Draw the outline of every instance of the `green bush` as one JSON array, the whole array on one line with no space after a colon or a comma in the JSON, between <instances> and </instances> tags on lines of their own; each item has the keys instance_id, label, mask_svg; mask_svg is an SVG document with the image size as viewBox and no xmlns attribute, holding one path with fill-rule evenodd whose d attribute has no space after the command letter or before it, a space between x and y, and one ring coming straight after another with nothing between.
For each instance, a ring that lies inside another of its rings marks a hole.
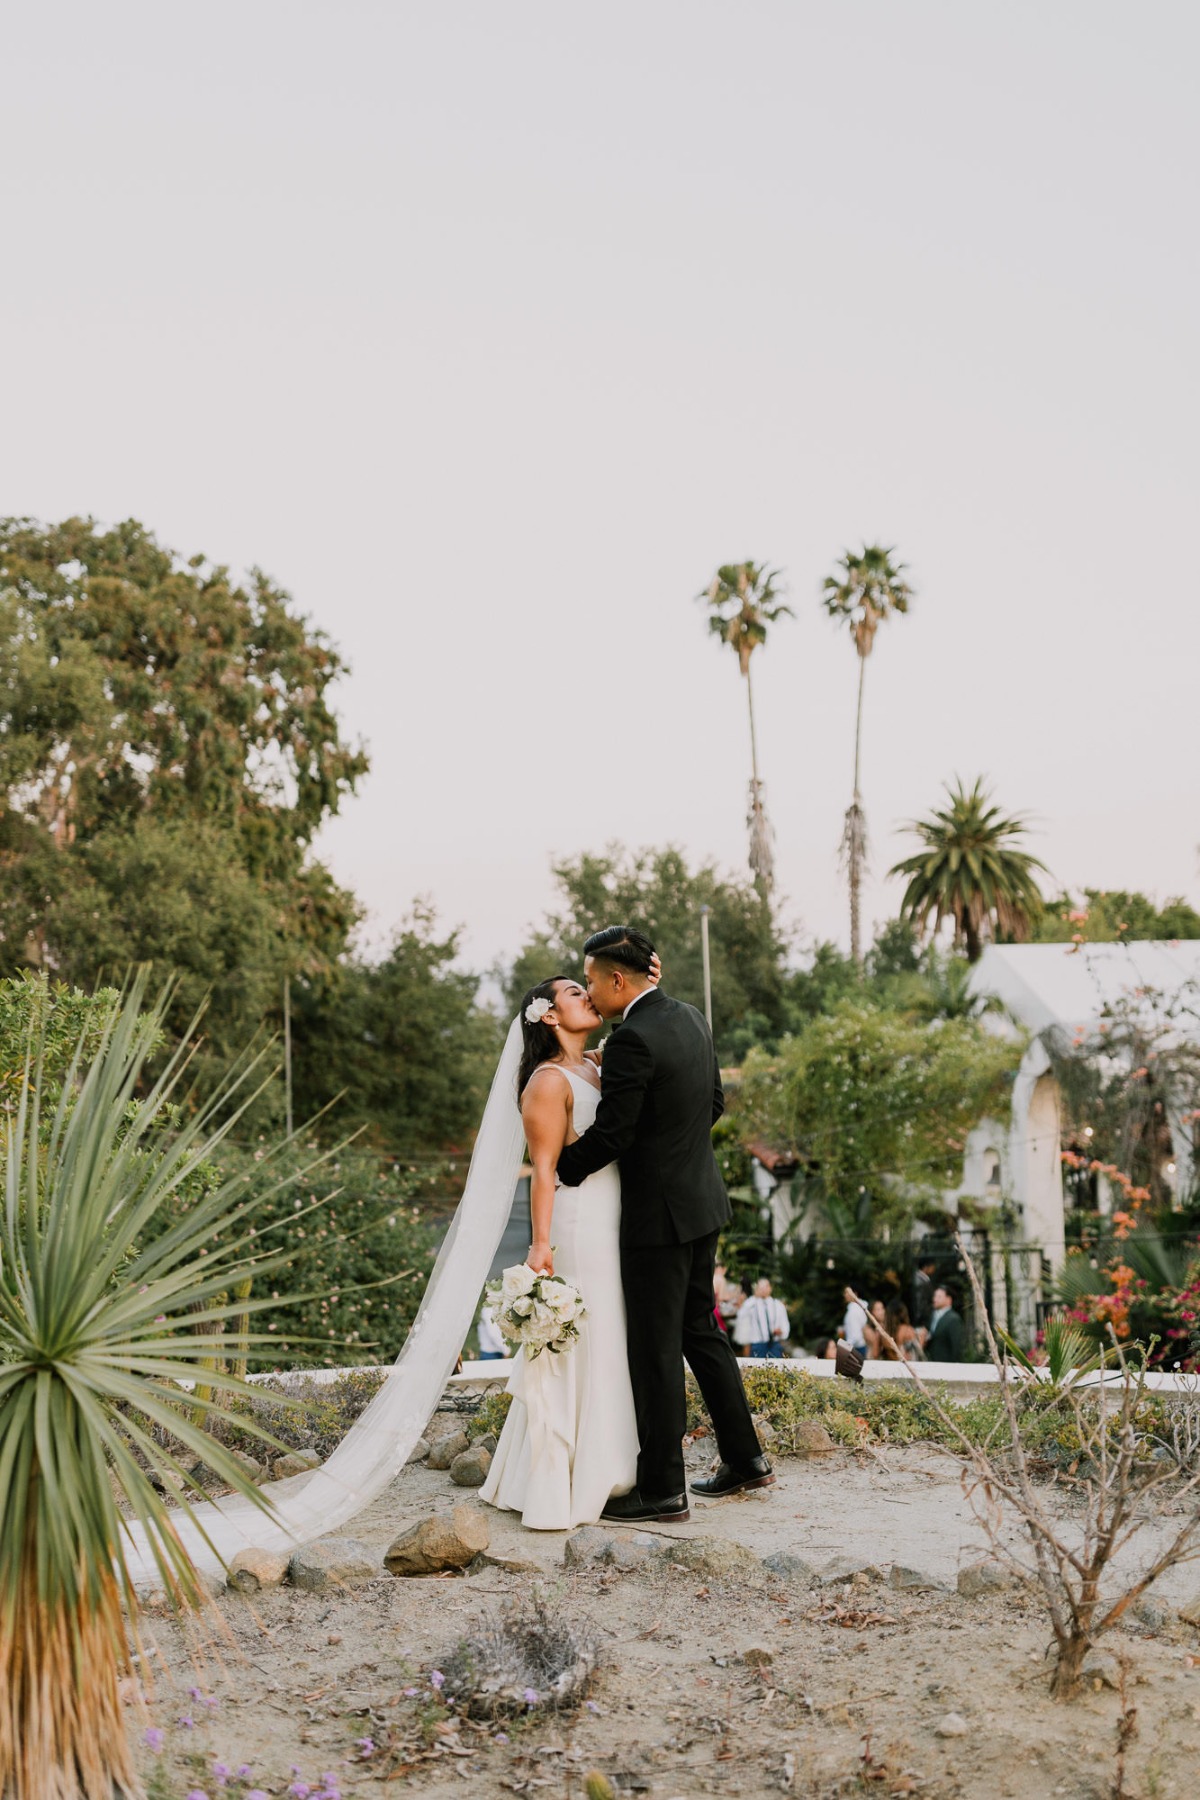
<instances>
[{"instance_id":1,"label":"green bush","mask_svg":"<svg viewBox=\"0 0 1200 1800\"><path fill-rule=\"evenodd\" d=\"M507 1390L497 1388L490 1391L483 1400L478 1410L467 1422L465 1427L468 1437L472 1440L491 1432L498 1438L506 1420L512 1401L512 1396Z\"/></svg>"}]
</instances>

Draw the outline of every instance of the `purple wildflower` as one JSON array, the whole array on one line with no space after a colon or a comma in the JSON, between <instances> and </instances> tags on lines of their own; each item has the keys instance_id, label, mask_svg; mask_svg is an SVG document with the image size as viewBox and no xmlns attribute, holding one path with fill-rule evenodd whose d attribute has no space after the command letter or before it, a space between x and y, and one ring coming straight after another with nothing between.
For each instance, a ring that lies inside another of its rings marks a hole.
<instances>
[{"instance_id":1,"label":"purple wildflower","mask_svg":"<svg viewBox=\"0 0 1200 1800\"><path fill-rule=\"evenodd\" d=\"M185 1800L209 1800L207 1795L203 1790L195 1789L189 1791Z\"/></svg>"},{"instance_id":2,"label":"purple wildflower","mask_svg":"<svg viewBox=\"0 0 1200 1800\"><path fill-rule=\"evenodd\" d=\"M248 1791L244 1800L269 1800L269 1797L264 1790L255 1788Z\"/></svg>"},{"instance_id":3,"label":"purple wildflower","mask_svg":"<svg viewBox=\"0 0 1200 1800\"><path fill-rule=\"evenodd\" d=\"M298 1780L290 1785L287 1791L296 1800L308 1800L312 1790L310 1785Z\"/></svg>"},{"instance_id":4,"label":"purple wildflower","mask_svg":"<svg viewBox=\"0 0 1200 1800\"><path fill-rule=\"evenodd\" d=\"M178 1727L184 1729L190 1729L194 1728L194 1722L192 1718L187 1716L181 1716L176 1722ZM189 1795L188 1800L192 1800Z\"/></svg>"},{"instance_id":5,"label":"purple wildflower","mask_svg":"<svg viewBox=\"0 0 1200 1800\"><path fill-rule=\"evenodd\" d=\"M433 1669L430 1675L430 1683L439 1693L443 1687L445 1679L443 1672L438 1669Z\"/></svg>"},{"instance_id":6,"label":"purple wildflower","mask_svg":"<svg viewBox=\"0 0 1200 1800\"><path fill-rule=\"evenodd\" d=\"M150 1750L156 1754L162 1750L165 1740L165 1733L161 1728L149 1727L144 1732L143 1741Z\"/></svg>"},{"instance_id":7,"label":"purple wildflower","mask_svg":"<svg viewBox=\"0 0 1200 1800\"><path fill-rule=\"evenodd\" d=\"M212 1769L212 1775L218 1786L224 1787L227 1783L230 1772L228 1766L221 1762L214 1762Z\"/></svg>"},{"instance_id":8,"label":"purple wildflower","mask_svg":"<svg viewBox=\"0 0 1200 1800\"><path fill-rule=\"evenodd\" d=\"M510 1740L508 1735L502 1732L496 1732L494 1739L495 1742L501 1744L508 1744Z\"/></svg>"},{"instance_id":9,"label":"purple wildflower","mask_svg":"<svg viewBox=\"0 0 1200 1800\"><path fill-rule=\"evenodd\" d=\"M243 1764L236 1770L237 1778L244 1781L250 1779L252 1775L251 1765Z\"/></svg>"},{"instance_id":10,"label":"purple wildflower","mask_svg":"<svg viewBox=\"0 0 1200 1800\"><path fill-rule=\"evenodd\" d=\"M357 1740L357 1747L363 1757L368 1757L373 1754L376 1746L373 1739L369 1736Z\"/></svg>"},{"instance_id":11,"label":"purple wildflower","mask_svg":"<svg viewBox=\"0 0 1200 1800\"><path fill-rule=\"evenodd\" d=\"M538 1691L532 1688L527 1687L524 1691L524 1698L525 1702L529 1707L537 1704L540 1697Z\"/></svg>"},{"instance_id":12,"label":"purple wildflower","mask_svg":"<svg viewBox=\"0 0 1200 1800\"><path fill-rule=\"evenodd\" d=\"M403 1697L414 1697L418 1692L417 1688L409 1686L402 1691Z\"/></svg>"},{"instance_id":13,"label":"purple wildflower","mask_svg":"<svg viewBox=\"0 0 1200 1800\"><path fill-rule=\"evenodd\" d=\"M587 1700L586 1705L587 1709L592 1713L596 1715L600 1715L601 1709L597 1703L592 1700Z\"/></svg>"}]
</instances>

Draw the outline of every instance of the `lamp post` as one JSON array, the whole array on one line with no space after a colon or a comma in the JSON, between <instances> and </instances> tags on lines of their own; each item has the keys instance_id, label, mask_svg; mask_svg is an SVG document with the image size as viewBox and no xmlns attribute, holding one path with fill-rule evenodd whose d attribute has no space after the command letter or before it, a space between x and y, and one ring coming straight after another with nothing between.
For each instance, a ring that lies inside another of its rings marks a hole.
<instances>
[{"instance_id":1,"label":"lamp post","mask_svg":"<svg viewBox=\"0 0 1200 1800\"><path fill-rule=\"evenodd\" d=\"M709 930L709 921L710 907L704 903L700 909L701 938L705 1017L711 1033L713 1022L711 988L711 972Z\"/></svg>"}]
</instances>

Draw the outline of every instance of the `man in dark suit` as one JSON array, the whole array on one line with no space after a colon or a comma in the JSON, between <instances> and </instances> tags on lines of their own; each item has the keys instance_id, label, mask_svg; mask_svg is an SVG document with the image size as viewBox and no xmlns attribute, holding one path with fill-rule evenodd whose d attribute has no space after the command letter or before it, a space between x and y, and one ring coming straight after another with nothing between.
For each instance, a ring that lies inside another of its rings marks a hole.
<instances>
[{"instance_id":1,"label":"man in dark suit","mask_svg":"<svg viewBox=\"0 0 1200 1800\"><path fill-rule=\"evenodd\" d=\"M594 1123L576 1142L564 1148L556 1165L563 1185L576 1186L611 1161L619 1162L622 1187L620 1242L629 1360L640 1447L637 1486L630 1494L611 1499L603 1516L628 1521L689 1518L682 1446L686 1420L683 1358L694 1372L712 1420L723 1463L712 1478L692 1483L695 1492L718 1496L773 1483L775 1479L759 1445L732 1348L713 1317L713 1283L717 1237L732 1213L711 1145L711 1129L725 1107L712 1036L699 1011L660 992L650 980L651 942L633 928L611 927L590 937L584 947L588 993L601 1016L618 1023L605 1047L601 1098Z\"/></svg>"},{"instance_id":2,"label":"man in dark suit","mask_svg":"<svg viewBox=\"0 0 1200 1800\"><path fill-rule=\"evenodd\" d=\"M928 1360L957 1364L963 1360L965 1335L963 1320L954 1307L954 1295L943 1285L934 1289L930 1329L925 1345L925 1355Z\"/></svg>"}]
</instances>

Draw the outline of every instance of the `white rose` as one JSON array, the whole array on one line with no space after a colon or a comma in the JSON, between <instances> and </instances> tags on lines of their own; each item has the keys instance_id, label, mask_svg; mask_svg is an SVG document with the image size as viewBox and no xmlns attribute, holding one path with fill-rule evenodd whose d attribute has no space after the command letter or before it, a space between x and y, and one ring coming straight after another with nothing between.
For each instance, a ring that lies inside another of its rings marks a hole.
<instances>
[{"instance_id":1,"label":"white rose","mask_svg":"<svg viewBox=\"0 0 1200 1800\"><path fill-rule=\"evenodd\" d=\"M519 1298L514 1301L510 1310L520 1318L527 1318L533 1311L535 1302L526 1295Z\"/></svg>"},{"instance_id":2,"label":"white rose","mask_svg":"<svg viewBox=\"0 0 1200 1800\"><path fill-rule=\"evenodd\" d=\"M536 1279L536 1275L525 1264L509 1267L503 1272L502 1289L502 1297L507 1303L519 1297L528 1293Z\"/></svg>"}]
</instances>

